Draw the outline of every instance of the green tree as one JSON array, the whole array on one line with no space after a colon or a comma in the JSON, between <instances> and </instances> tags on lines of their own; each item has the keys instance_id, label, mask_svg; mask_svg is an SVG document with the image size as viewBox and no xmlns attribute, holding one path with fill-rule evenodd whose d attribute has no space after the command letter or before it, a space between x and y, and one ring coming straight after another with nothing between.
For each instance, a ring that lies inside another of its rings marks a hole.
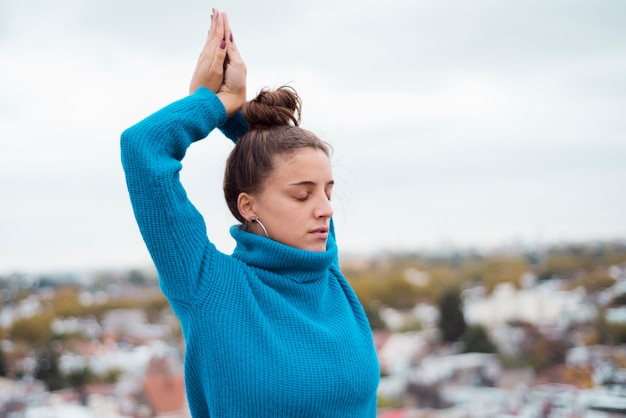
<instances>
[{"instance_id":1,"label":"green tree","mask_svg":"<svg viewBox=\"0 0 626 418\"><path fill-rule=\"evenodd\" d=\"M51 339L52 333L50 325L53 319L52 315L48 314L43 314L21 319L14 322L9 333L12 340L22 341L34 346L45 346Z\"/></svg>"},{"instance_id":2,"label":"green tree","mask_svg":"<svg viewBox=\"0 0 626 418\"><path fill-rule=\"evenodd\" d=\"M609 337L613 344L616 345L626 344L626 324L620 323L608 323L608 329Z\"/></svg>"},{"instance_id":3,"label":"green tree","mask_svg":"<svg viewBox=\"0 0 626 418\"><path fill-rule=\"evenodd\" d=\"M626 293L622 293L614 298L612 301L612 305L615 306L625 306L626 304Z\"/></svg>"},{"instance_id":4,"label":"green tree","mask_svg":"<svg viewBox=\"0 0 626 418\"><path fill-rule=\"evenodd\" d=\"M464 344L464 352L493 353L497 351L496 347L489 337L485 329L482 325L473 325L468 327L463 335L461 340Z\"/></svg>"},{"instance_id":5,"label":"green tree","mask_svg":"<svg viewBox=\"0 0 626 418\"><path fill-rule=\"evenodd\" d=\"M61 389L64 387L64 380L59 369L59 351L50 344L44 347L43 347L38 350L37 364L35 374L36 379L43 381L47 386L49 391L53 391Z\"/></svg>"},{"instance_id":6,"label":"green tree","mask_svg":"<svg viewBox=\"0 0 626 418\"><path fill-rule=\"evenodd\" d=\"M400 310L409 309L415 306L418 301L418 289L399 274L396 274L387 279L380 287L378 290L378 299L383 305Z\"/></svg>"},{"instance_id":7,"label":"green tree","mask_svg":"<svg viewBox=\"0 0 626 418\"><path fill-rule=\"evenodd\" d=\"M380 316L379 311L380 305L376 303L371 303L365 306L364 305L364 310L369 322L370 326L373 330L382 330L386 329L386 325Z\"/></svg>"},{"instance_id":8,"label":"green tree","mask_svg":"<svg viewBox=\"0 0 626 418\"><path fill-rule=\"evenodd\" d=\"M4 352L0 348L0 375L1 377L5 377L7 376L6 361Z\"/></svg>"},{"instance_id":9,"label":"green tree","mask_svg":"<svg viewBox=\"0 0 626 418\"><path fill-rule=\"evenodd\" d=\"M79 301L79 291L77 288L69 286L63 286L56 289L52 302L55 315L59 317L79 317L84 314L85 310Z\"/></svg>"},{"instance_id":10,"label":"green tree","mask_svg":"<svg viewBox=\"0 0 626 418\"><path fill-rule=\"evenodd\" d=\"M438 305L440 314L439 321L439 327L441 335L441 339L446 342L456 342L462 337L466 329L466 324L462 309L462 301L458 290L447 289L443 294L439 301Z\"/></svg>"}]
</instances>

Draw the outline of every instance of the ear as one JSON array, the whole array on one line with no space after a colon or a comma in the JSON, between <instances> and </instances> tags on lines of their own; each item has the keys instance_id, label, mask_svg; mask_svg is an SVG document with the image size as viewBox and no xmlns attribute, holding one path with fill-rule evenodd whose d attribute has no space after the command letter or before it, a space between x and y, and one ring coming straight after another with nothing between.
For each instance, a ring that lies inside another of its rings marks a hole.
<instances>
[{"instance_id":1,"label":"ear","mask_svg":"<svg viewBox=\"0 0 626 418\"><path fill-rule=\"evenodd\" d=\"M253 218L257 217L255 210L255 200L253 196L245 192L239 194L237 201L238 210L242 217L248 221L249 221Z\"/></svg>"}]
</instances>

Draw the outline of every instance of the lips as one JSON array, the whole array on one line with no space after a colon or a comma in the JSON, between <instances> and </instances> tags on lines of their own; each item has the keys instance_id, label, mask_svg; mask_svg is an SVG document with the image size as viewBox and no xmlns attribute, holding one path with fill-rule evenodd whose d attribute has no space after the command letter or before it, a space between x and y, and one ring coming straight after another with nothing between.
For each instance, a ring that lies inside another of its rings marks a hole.
<instances>
[{"instance_id":1,"label":"lips","mask_svg":"<svg viewBox=\"0 0 626 418\"><path fill-rule=\"evenodd\" d=\"M329 228L327 227L320 227L310 231L310 233L319 238L327 238L329 230Z\"/></svg>"}]
</instances>

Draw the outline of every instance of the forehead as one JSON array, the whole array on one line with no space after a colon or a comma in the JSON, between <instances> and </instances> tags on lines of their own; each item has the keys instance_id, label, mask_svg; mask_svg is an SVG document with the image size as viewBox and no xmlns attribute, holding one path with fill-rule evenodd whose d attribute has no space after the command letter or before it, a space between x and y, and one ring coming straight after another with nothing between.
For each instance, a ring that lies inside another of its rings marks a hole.
<instances>
[{"instance_id":1,"label":"forehead","mask_svg":"<svg viewBox=\"0 0 626 418\"><path fill-rule=\"evenodd\" d=\"M270 179L282 183L297 183L306 182L321 183L325 184L333 180L330 160L327 154L320 149L307 147L300 149L288 154L276 155L273 160L274 168Z\"/></svg>"}]
</instances>

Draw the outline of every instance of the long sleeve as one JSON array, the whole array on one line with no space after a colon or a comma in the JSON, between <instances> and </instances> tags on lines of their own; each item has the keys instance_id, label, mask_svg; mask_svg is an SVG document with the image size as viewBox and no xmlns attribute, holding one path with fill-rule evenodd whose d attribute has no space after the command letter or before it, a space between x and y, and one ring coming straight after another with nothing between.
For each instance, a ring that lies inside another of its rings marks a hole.
<instances>
[{"instance_id":1,"label":"long sleeve","mask_svg":"<svg viewBox=\"0 0 626 418\"><path fill-rule=\"evenodd\" d=\"M239 137L248 131L248 126L245 120L241 111L238 111L234 116L230 118L221 126L219 128L225 136L232 140L235 144Z\"/></svg>"},{"instance_id":2,"label":"long sleeve","mask_svg":"<svg viewBox=\"0 0 626 418\"><path fill-rule=\"evenodd\" d=\"M194 142L204 138L214 129L226 123L226 112L221 102L214 93L205 88L200 88L196 93L171 104L124 131L121 137L121 157L133 210L141 233L159 274L164 293L173 299L191 298L198 283L202 264L215 248L208 240L204 218L191 203L179 179L179 174L187 148Z\"/></svg>"}]
</instances>

